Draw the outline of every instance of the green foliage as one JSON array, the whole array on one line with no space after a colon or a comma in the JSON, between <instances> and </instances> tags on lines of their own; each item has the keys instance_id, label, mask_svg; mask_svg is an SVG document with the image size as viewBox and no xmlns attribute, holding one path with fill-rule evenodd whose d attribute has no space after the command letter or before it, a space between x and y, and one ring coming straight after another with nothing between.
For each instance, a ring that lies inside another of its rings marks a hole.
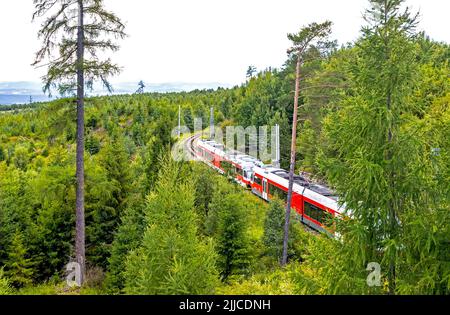
<instances>
[{"instance_id":1,"label":"green foliage","mask_svg":"<svg viewBox=\"0 0 450 315\"><path fill-rule=\"evenodd\" d=\"M99 295L103 295L106 293L100 289L87 286L83 286L82 288L68 288L66 282L49 282L34 286L26 287L20 289L14 292L15 295L24 296L73 296L86 295L90 296Z\"/></svg>"},{"instance_id":2,"label":"green foliage","mask_svg":"<svg viewBox=\"0 0 450 315\"><path fill-rule=\"evenodd\" d=\"M208 98L220 99L220 94L194 92L190 94L147 95L93 98L86 101L86 114L90 130L88 136L99 142L100 152L86 158L86 187L87 257L89 265L100 267L107 272L107 279L113 274L119 277L107 286L117 293L123 288L124 261L128 251L138 246L143 235L142 208L144 197L155 182L160 167L158 155L166 150L171 142L171 126L176 126L178 103L187 104L197 112L207 111ZM5 158L0 164L0 264L5 265L14 233L18 228L23 234L28 258L32 260L33 271L32 280L37 283L64 277L64 267L73 257L75 182L74 176L75 140L74 134L75 124L71 100L63 99L49 103L40 104L31 110L0 114L0 145ZM140 136L133 136L138 129Z\"/></svg>"},{"instance_id":3,"label":"green foliage","mask_svg":"<svg viewBox=\"0 0 450 315\"><path fill-rule=\"evenodd\" d=\"M324 120L324 137L326 146L319 159L323 171L342 197L342 201L351 212L351 220L345 220L336 226L342 238L341 242L316 239L309 245L309 254L299 273L298 283L303 293L342 294L399 293L441 294L448 291L448 258L444 249L443 240L445 232L424 233L424 226L430 231L447 231L448 217L441 212L442 207L448 209L448 186L443 182L441 172L446 173L445 167L435 168L442 163L442 156L433 158L431 148L448 148L446 143L441 141L444 130L431 127L429 121L416 117L418 110L410 98L421 88L416 78L417 66L413 33L414 20L407 11L401 14L398 7L402 1L371 1L373 8L367 13L367 18L372 24L363 29L363 35L357 47L358 62L347 70L353 79L349 94L342 99L339 110L330 113ZM365 270L369 262L377 262L381 264L383 286L371 288L364 283L368 274Z\"/></svg>"},{"instance_id":4,"label":"green foliage","mask_svg":"<svg viewBox=\"0 0 450 315\"><path fill-rule=\"evenodd\" d=\"M364 248L368 241L363 229L357 223L352 226L347 228L349 232L345 233L345 238L341 240L331 239L325 235L314 235L302 239L306 249L303 256L304 260L301 264L296 267L292 275L292 280L295 285L295 290L297 294L328 295L351 294L382 294L384 287L369 287L366 282L367 277L369 273L366 269L365 258L361 252ZM360 248L355 248L357 243Z\"/></svg>"},{"instance_id":5,"label":"green foliage","mask_svg":"<svg viewBox=\"0 0 450 315\"><path fill-rule=\"evenodd\" d=\"M284 231L283 231L285 220L285 210L282 202L278 200L273 200L270 205L270 207L265 220L264 233L263 240L268 255L274 258L280 262L283 248Z\"/></svg>"},{"instance_id":6,"label":"green foliage","mask_svg":"<svg viewBox=\"0 0 450 315\"><path fill-rule=\"evenodd\" d=\"M0 270L0 296L5 295L11 295L13 292L12 288L10 284L10 281L5 277L4 272L2 267Z\"/></svg>"},{"instance_id":7,"label":"green foliage","mask_svg":"<svg viewBox=\"0 0 450 315\"><path fill-rule=\"evenodd\" d=\"M27 167L29 161L28 152L27 148L20 146L21 147L16 147L12 161L16 168L20 169L25 171Z\"/></svg>"},{"instance_id":8,"label":"green foliage","mask_svg":"<svg viewBox=\"0 0 450 315\"><path fill-rule=\"evenodd\" d=\"M257 71L256 67L254 66L249 66L246 72L246 77L248 78L252 78L253 76Z\"/></svg>"},{"instance_id":9,"label":"green foliage","mask_svg":"<svg viewBox=\"0 0 450 315\"><path fill-rule=\"evenodd\" d=\"M200 222L202 232L206 233L206 220L209 214L210 209L210 205L212 201L214 194L216 184L215 177L216 175L213 170L209 169L209 168L199 164L195 164L193 168L194 179L195 187L195 207L197 211Z\"/></svg>"},{"instance_id":10,"label":"green foliage","mask_svg":"<svg viewBox=\"0 0 450 315\"><path fill-rule=\"evenodd\" d=\"M115 235L111 250L111 256L108 261L109 263L109 271L107 274L105 283L108 290L113 293L119 293L124 289L125 283L125 274L124 276L126 258L130 251L135 250L140 246L145 229L144 202L141 198L137 198L124 212L117 234Z\"/></svg>"},{"instance_id":11,"label":"green foliage","mask_svg":"<svg viewBox=\"0 0 450 315\"><path fill-rule=\"evenodd\" d=\"M132 179L129 164L129 157L126 151L123 137L115 137L109 141L99 156L99 162L101 166L101 170L94 166L87 168L88 178L95 182L89 186L94 188L87 191L87 197L90 205L87 209L87 240L90 245L87 254L95 265L101 266L106 270L111 244L113 243L114 235L111 231L116 231L119 225L122 213L126 207L128 198L131 192ZM101 173L97 175L97 168Z\"/></svg>"},{"instance_id":12,"label":"green foliage","mask_svg":"<svg viewBox=\"0 0 450 315\"><path fill-rule=\"evenodd\" d=\"M129 294L213 294L217 281L217 273L215 267L216 257L211 239L201 239L197 234L197 218L194 206L195 199L191 184L186 183L182 175L182 167L172 162L165 161L161 170L158 182L154 192L149 195L145 211L147 226L142 241L142 245L127 256L125 278L126 282L125 292Z\"/></svg>"},{"instance_id":13,"label":"green foliage","mask_svg":"<svg viewBox=\"0 0 450 315\"><path fill-rule=\"evenodd\" d=\"M42 47L37 53L34 65L42 63L46 58L50 58L47 73L43 78L45 91L50 93L52 87L57 87L61 94L71 94L77 87L76 77L81 64L83 70L87 87L91 89L95 80L100 80L108 89L112 89L107 80L109 76L117 74L120 70L118 66L111 63L110 59L102 60L98 57L97 50L116 52L119 47L110 38L125 38L124 30L125 26L115 14L106 10L102 0L85 0L81 2L75 1L70 2L62 1L39 0L34 2L35 10L33 14L33 20L44 19L43 23L38 35L42 42ZM82 60L79 59L78 50L78 25L79 3L82 4L84 18L88 24L82 25L83 35L82 47L85 52ZM59 58L52 59L55 48L59 51Z\"/></svg>"},{"instance_id":14,"label":"green foliage","mask_svg":"<svg viewBox=\"0 0 450 315\"><path fill-rule=\"evenodd\" d=\"M294 268L289 266L287 270L279 270L268 273L258 273L247 279L236 280L221 286L217 289L217 294L224 295L291 295L295 294L295 288L294 283L291 278Z\"/></svg>"},{"instance_id":15,"label":"green foliage","mask_svg":"<svg viewBox=\"0 0 450 315\"><path fill-rule=\"evenodd\" d=\"M307 120L303 125L299 136L297 139L297 148L298 146L301 157L298 162L301 170L310 173L316 173L315 171L316 167L315 166L316 160L315 162L317 147L317 136L313 128L311 121Z\"/></svg>"},{"instance_id":16,"label":"green foliage","mask_svg":"<svg viewBox=\"0 0 450 315\"><path fill-rule=\"evenodd\" d=\"M301 51L307 49L309 45L320 44L328 37L331 32L331 28L332 24L330 21L327 21L322 23L316 23L314 22L303 28L296 34L288 34L288 39L294 43L294 48L292 52L296 51L294 50Z\"/></svg>"},{"instance_id":17,"label":"green foliage","mask_svg":"<svg viewBox=\"0 0 450 315\"><path fill-rule=\"evenodd\" d=\"M271 258L273 261L275 266L281 262L283 247L284 234L285 214L286 209L283 203L280 200L276 199L271 201L269 209L265 217L264 226L264 233L262 238L264 246L264 254ZM302 261L305 248L304 249L305 235L298 214L292 212L291 217L289 231L288 256L289 262Z\"/></svg>"},{"instance_id":18,"label":"green foliage","mask_svg":"<svg viewBox=\"0 0 450 315\"><path fill-rule=\"evenodd\" d=\"M281 69L267 69L257 74L252 72L245 84L228 89L159 94L155 93L86 98L86 208L88 263L101 274L106 271L105 284L109 293L162 293L361 294L386 293L395 281L397 294L449 294L449 221L450 143L449 46L413 32L413 15L401 13L399 0L380 1L376 0L367 16L369 23L355 43L337 49L332 42L316 43L306 51L302 69L298 141L298 169L309 172L328 181L351 210L350 219L336 222L339 240L306 233L294 213L290 230L289 257L290 265L285 273L276 269L280 240L279 228L284 220L283 207L266 204L202 165L186 164L168 167L160 159L174 142L170 131L177 125L179 105L184 123L192 129L194 117L202 117L206 128L211 105L216 108L215 119L224 128L231 125L281 126L281 166L286 169L289 161L292 111L292 89L294 85L295 55L291 54ZM67 263L73 258L75 182L74 173L76 127L74 99L62 99L52 102L20 106L0 106L0 265L15 264L17 275L39 285L11 292L12 279L0 274L0 292L24 294L69 294L102 293L97 287L74 291L64 289L60 283ZM367 287L367 262L380 262L382 269L382 287ZM177 179L170 185L158 175L161 169ZM295 33L296 48L308 38ZM385 21L383 11L386 3L390 8ZM228 281L220 285L217 280L219 274ZM203 270L198 283L195 267ZM394 280L390 269L393 265L396 272Z\"/></svg>"},{"instance_id":19,"label":"green foliage","mask_svg":"<svg viewBox=\"0 0 450 315\"><path fill-rule=\"evenodd\" d=\"M5 263L5 267L6 271L5 274L9 279L10 282L14 287L19 288L31 284L33 271L30 260L27 256L27 250L24 244L23 235L17 230L14 234L9 250L9 254L7 259Z\"/></svg>"},{"instance_id":20,"label":"green foliage","mask_svg":"<svg viewBox=\"0 0 450 315\"><path fill-rule=\"evenodd\" d=\"M87 152L88 152L92 155L99 153L100 149L100 140L95 137L96 136L90 135L86 138L85 144L85 148Z\"/></svg>"},{"instance_id":21,"label":"green foliage","mask_svg":"<svg viewBox=\"0 0 450 315\"><path fill-rule=\"evenodd\" d=\"M248 274L250 263L250 245L247 233L248 228L245 211L246 207L240 198L240 194L234 190L235 188L222 183L215 192L210 207L210 211L207 220L207 229L210 235L215 237L217 241L217 251L219 255L218 265L222 279L227 280L229 276Z\"/></svg>"},{"instance_id":22,"label":"green foliage","mask_svg":"<svg viewBox=\"0 0 450 315\"><path fill-rule=\"evenodd\" d=\"M73 176L74 172L74 167L64 166L53 166L45 167L38 176L31 181L32 193L34 197L33 206L36 210L36 223L29 235L31 239L31 251L30 255L35 261L37 270L36 275L37 280L45 280L55 275L62 275L64 269L64 265L68 263L70 258L73 235L74 213L72 205L75 199L75 188Z\"/></svg>"},{"instance_id":23,"label":"green foliage","mask_svg":"<svg viewBox=\"0 0 450 315\"><path fill-rule=\"evenodd\" d=\"M0 146L0 162L4 161L6 160L6 156L4 151L2 146L1 148Z\"/></svg>"}]
</instances>

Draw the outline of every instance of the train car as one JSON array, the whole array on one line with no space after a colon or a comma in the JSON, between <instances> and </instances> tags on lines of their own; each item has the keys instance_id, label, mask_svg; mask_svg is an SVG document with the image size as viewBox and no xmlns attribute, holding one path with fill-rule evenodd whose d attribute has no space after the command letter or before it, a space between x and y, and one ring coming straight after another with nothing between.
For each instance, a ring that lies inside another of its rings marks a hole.
<instances>
[{"instance_id":1,"label":"train car","mask_svg":"<svg viewBox=\"0 0 450 315\"><path fill-rule=\"evenodd\" d=\"M293 209L299 214L303 223L316 230L331 233L333 229L331 225L334 217L338 217L342 215L344 209L338 205L338 198L326 186L311 183L305 178L295 174L294 180L292 200L291 204ZM287 171L270 167L260 168L262 167L254 167L254 177L252 187L252 192L268 202L276 197L287 203L287 199L289 184L289 175Z\"/></svg>"},{"instance_id":2,"label":"train car","mask_svg":"<svg viewBox=\"0 0 450 315\"><path fill-rule=\"evenodd\" d=\"M239 152L226 150L223 145L212 141L208 141L198 140L193 144L195 153L198 158L221 173L231 177L238 183L244 187L251 189L252 193L269 202L276 197L286 202L288 193L289 181L289 173L282 169L264 165L262 162L252 157ZM298 214L304 224L315 230L333 234L332 222L334 217L338 217L342 215L344 208L339 206L338 198L331 190L324 186L311 182L304 177L295 174L294 179L292 202L292 207Z\"/></svg>"},{"instance_id":3,"label":"train car","mask_svg":"<svg viewBox=\"0 0 450 315\"><path fill-rule=\"evenodd\" d=\"M252 170L254 165L258 164L258 160L247 155L243 155L236 151L226 151L223 145L212 141L197 141L194 147L194 151L197 157L198 158L221 173L232 177L242 186L250 189L251 187Z\"/></svg>"},{"instance_id":4,"label":"train car","mask_svg":"<svg viewBox=\"0 0 450 315\"><path fill-rule=\"evenodd\" d=\"M198 141L194 143L194 151L198 159L202 160L202 161L218 171L223 174L224 170L221 168L223 159L224 161L225 153L224 146L213 141Z\"/></svg>"}]
</instances>

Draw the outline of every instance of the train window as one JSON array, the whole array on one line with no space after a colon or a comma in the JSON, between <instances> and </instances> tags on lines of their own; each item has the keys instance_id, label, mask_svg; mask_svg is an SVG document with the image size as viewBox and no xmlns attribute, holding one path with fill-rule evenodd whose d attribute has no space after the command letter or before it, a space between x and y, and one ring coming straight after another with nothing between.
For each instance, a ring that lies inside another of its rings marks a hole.
<instances>
[{"instance_id":1,"label":"train window","mask_svg":"<svg viewBox=\"0 0 450 315\"><path fill-rule=\"evenodd\" d=\"M257 176L254 176L254 182L258 185L262 186L262 179Z\"/></svg>"},{"instance_id":2,"label":"train window","mask_svg":"<svg viewBox=\"0 0 450 315\"><path fill-rule=\"evenodd\" d=\"M304 202L304 213L309 217L315 220L324 225L328 225L331 223L332 215L328 212L319 208L319 207L313 205L307 202Z\"/></svg>"},{"instance_id":3,"label":"train window","mask_svg":"<svg viewBox=\"0 0 450 315\"><path fill-rule=\"evenodd\" d=\"M231 163L227 161L222 161L221 164L222 169L223 169L226 174L233 175L235 173L235 169Z\"/></svg>"},{"instance_id":4,"label":"train window","mask_svg":"<svg viewBox=\"0 0 450 315\"><path fill-rule=\"evenodd\" d=\"M287 200L287 198L288 192L274 185L270 184L269 189L269 194L276 197L281 200L286 202Z\"/></svg>"}]
</instances>

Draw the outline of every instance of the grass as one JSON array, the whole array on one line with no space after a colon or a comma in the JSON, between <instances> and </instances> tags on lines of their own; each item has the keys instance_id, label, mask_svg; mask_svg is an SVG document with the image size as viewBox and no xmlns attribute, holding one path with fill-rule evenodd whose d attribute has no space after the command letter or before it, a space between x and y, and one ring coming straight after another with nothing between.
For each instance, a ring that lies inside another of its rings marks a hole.
<instances>
[{"instance_id":1,"label":"grass","mask_svg":"<svg viewBox=\"0 0 450 315\"><path fill-rule=\"evenodd\" d=\"M42 296L49 295L103 295L107 293L100 288L85 287L81 288L69 288L66 283L51 284L47 283L49 284L44 284L22 288L17 290L13 292L13 295L26 295L31 296L44 295Z\"/></svg>"}]
</instances>

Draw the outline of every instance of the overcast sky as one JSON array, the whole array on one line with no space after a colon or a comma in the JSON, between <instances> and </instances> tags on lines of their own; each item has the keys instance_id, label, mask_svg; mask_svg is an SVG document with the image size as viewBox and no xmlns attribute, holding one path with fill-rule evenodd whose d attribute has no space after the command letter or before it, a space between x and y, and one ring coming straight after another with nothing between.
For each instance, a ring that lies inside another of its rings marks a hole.
<instances>
[{"instance_id":1,"label":"overcast sky","mask_svg":"<svg viewBox=\"0 0 450 315\"><path fill-rule=\"evenodd\" d=\"M120 82L144 80L149 83L184 82L202 83L213 82L236 84L245 80L245 73L248 65L254 65L259 69L281 66L286 58L286 49L290 46L285 34L298 31L300 27L314 21L321 22L329 18L333 23L333 37L341 43L352 41L359 35L360 26L363 24L362 15L369 1L363 0L183 0L105 0L106 6L120 16L126 23L129 37L121 42L122 49L113 55L113 60L123 67L123 73L112 81ZM0 12L1 45L0 50L0 81L38 81L45 69L34 69L30 65L40 44L36 37L39 24L30 22L33 9L32 0L16 0L14 1L2 1ZM449 0L408 0L407 2L413 9L422 11L420 29L426 30L433 39L450 43Z\"/></svg>"}]
</instances>

